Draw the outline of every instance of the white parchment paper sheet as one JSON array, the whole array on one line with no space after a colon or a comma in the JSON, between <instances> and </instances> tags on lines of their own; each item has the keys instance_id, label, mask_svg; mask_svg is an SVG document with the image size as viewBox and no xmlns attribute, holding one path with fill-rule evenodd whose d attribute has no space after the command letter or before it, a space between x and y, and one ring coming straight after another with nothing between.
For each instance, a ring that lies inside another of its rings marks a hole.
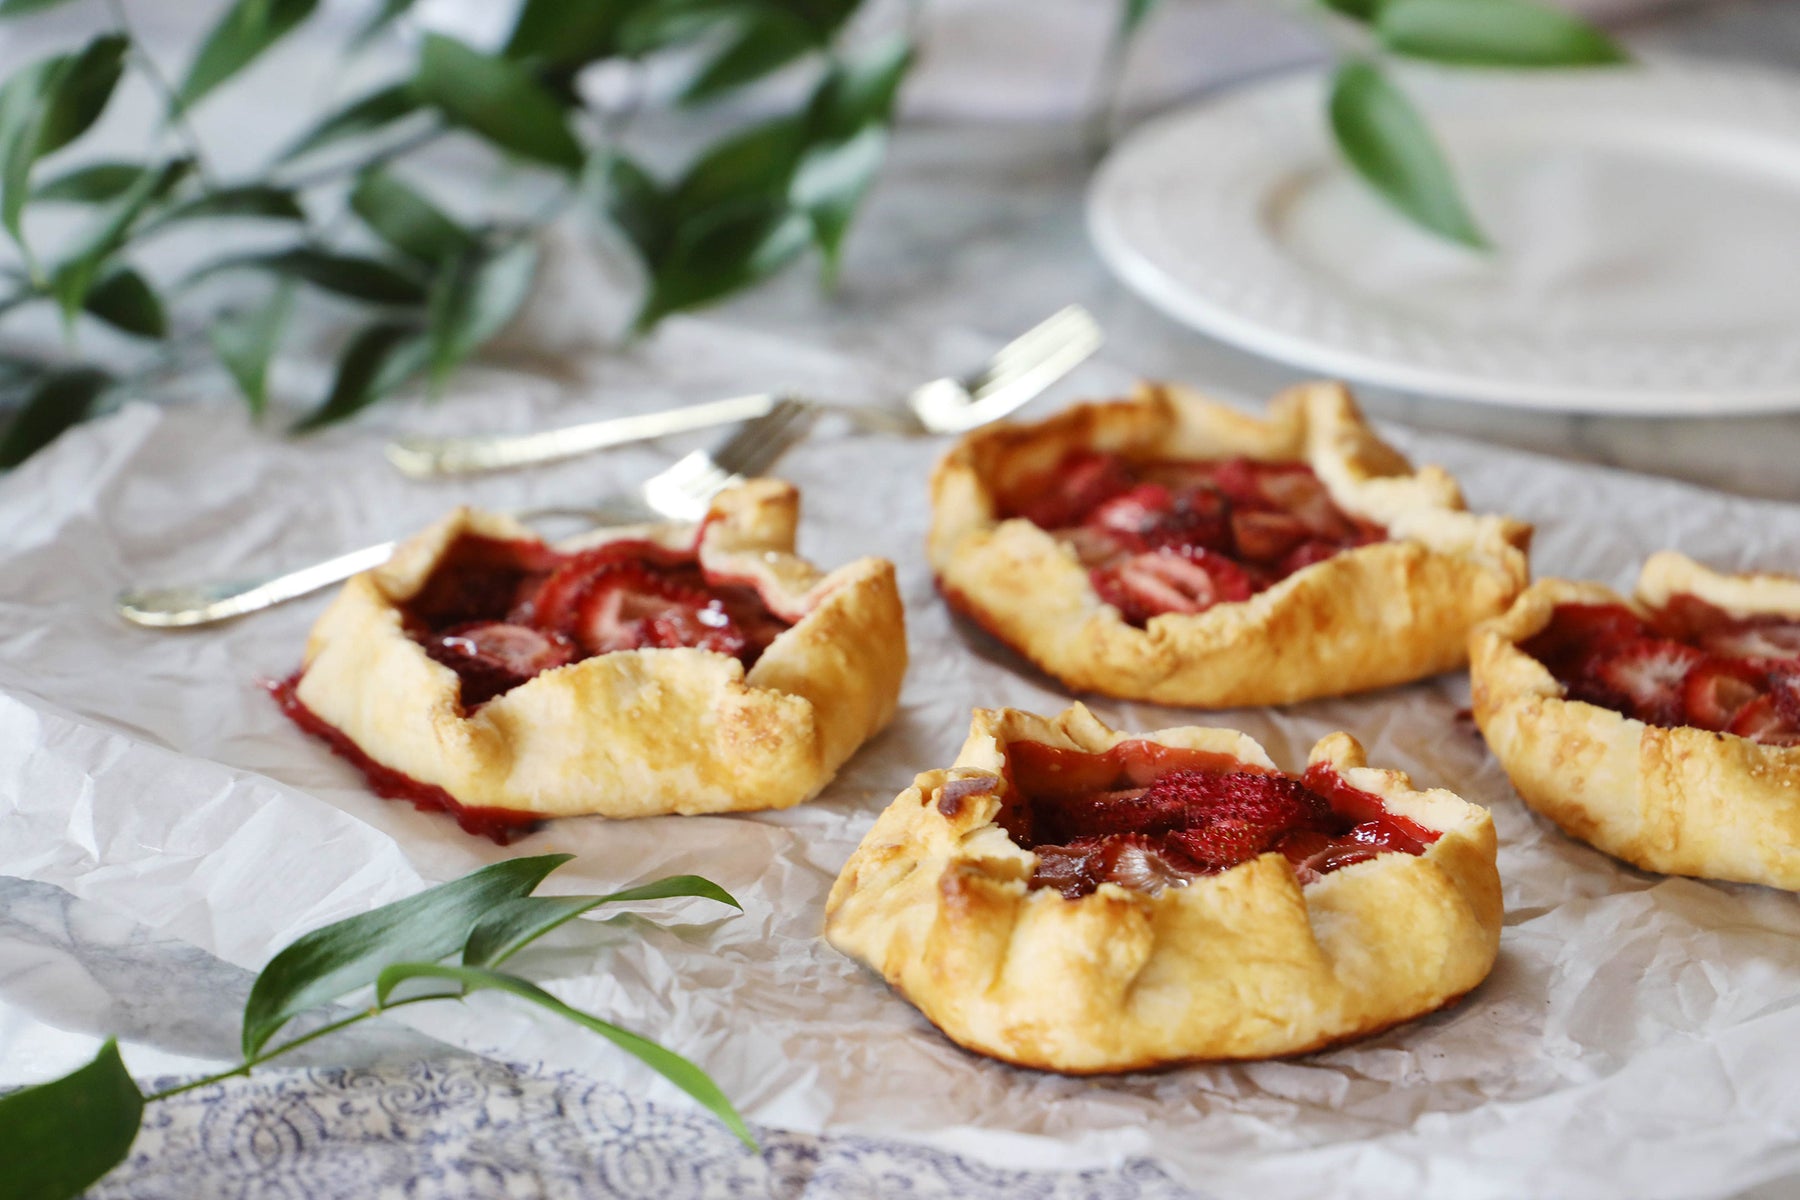
<instances>
[{"instance_id":1,"label":"white parchment paper sheet","mask_svg":"<svg viewBox=\"0 0 1800 1200\"><path fill-rule=\"evenodd\" d=\"M568 1000L656 1037L706 1067L752 1119L785 1127L905 1136L1007 1164L1040 1167L1154 1155L1200 1188L1265 1196L1704 1196L1800 1170L1800 906L1789 893L1639 874L1563 837L1524 808L1466 720L1467 684L1456 675L1363 697L1208 717L1105 701L1092 705L1111 724L1135 730L1202 720L1244 728L1291 768L1322 733L1346 728L1366 743L1371 758L1492 808L1499 831L1508 921L1494 975L1458 1007L1354 1046L1290 1061L1082 1081L1017 1070L955 1049L906 1004L818 938L824 897L837 870L880 809L920 770L951 761L973 705L1058 710L1067 697L949 619L922 560L926 476L943 443L826 433L790 454L782 471L805 490L802 551L826 566L869 552L899 563L914 659L899 715L817 802L784 814L561 821L506 850L461 834L450 821L369 796L352 770L286 723L257 682L292 671L323 597L212 630L162 634L123 625L107 603L119 586L291 565L418 527L459 499L495 507L584 498L644 478L684 446L635 447L536 472L428 486L399 479L378 458L385 423L416 429L514 428L694 400L782 381L854 400L893 391L900 373L692 322L671 324L654 361L625 357L602 371L592 404L550 410L545 387L495 373L465 381L461 398L294 443L254 433L231 408L130 409L72 434L0 483L0 871L54 883L253 969L298 933L509 855L568 850L579 857L551 878L550 891L599 891L678 871L708 874L745 902L742 917L694 901L609 923L583 922L518 962ZM1672 545L1728 567L1800 568L1800 509L1395 430L1402 447L1459 475L1476 509L1504 509L1539 524L1536 570L1627 584L1647 552ZM601 1041L500 997L407 1010L421 1029L484 1053L590 1072L680 1103L678 1094ZM1118 373L1090 367L1089 384L1116 384Z\"/></svg>"}]
</instances>

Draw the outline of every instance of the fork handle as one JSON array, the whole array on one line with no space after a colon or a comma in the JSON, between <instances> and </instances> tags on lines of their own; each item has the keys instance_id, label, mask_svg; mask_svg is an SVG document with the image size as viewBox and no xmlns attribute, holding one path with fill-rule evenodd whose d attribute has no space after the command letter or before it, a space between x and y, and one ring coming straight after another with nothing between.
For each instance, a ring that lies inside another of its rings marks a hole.
<instances>
[{"instance_id":1,"label":"fork handle","mask_svg":"<svg viewBox=\"0 0 1800 1200\"><path fill-rule=\"evenodd\" d=\"M191 627L210 624L259 611L312 593L385 563L393 554L397 543L389 541L359 549L300 569L265 577L197 585L131 590L119 594L117 608L121 616L138 625L159 628Z\"/></svg>"},{"instance_id":2,"label":"fork handle","mask_svg":"<svg viewBox=\"0 0 1800 1200\"><path fill-rule=\"evenodd\" d=\"M754 394L645 414L610 419L529 434L436 438L401 438L387 446L386 457L401 472L416 479L490 471L541 464L583 454L599 449L759 417L771 411L780 398L767 394Z\"/></svg>"}]
</instances>

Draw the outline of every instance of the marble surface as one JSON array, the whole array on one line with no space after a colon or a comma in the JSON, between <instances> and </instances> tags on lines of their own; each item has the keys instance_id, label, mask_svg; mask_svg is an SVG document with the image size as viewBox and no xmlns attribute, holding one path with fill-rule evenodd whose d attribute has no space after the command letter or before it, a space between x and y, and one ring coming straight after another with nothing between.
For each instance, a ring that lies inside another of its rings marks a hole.
<instances>
[{"instance_id":1,"label":"marble surface","mask_svg":"<svg viewBox=\"0 0 1800 1200\"><path fill-rule=\"evenodd\" d=\"M1109 278L1085 241L1081 194L1091 163L1067 122L990 125L927 119L908 126L896 140L892 163L850 241L842 287L827 299L799 272L716 311L744 329L791 335L798 330L833 348L903 364L943 328L1004 337L1069 299L1088 304L1108 330L1110 358L1149 375L1191 380L1228 396L1258 398L1299 377L1292 371L1203 338L1172 323ZM47 1077L88 1057L98 1036L117 1034L139 1075L191 1075L230 1061L250 974L44 885L0 877L0 1088ZM1568 417L1459 405L1427 397L1371 392L1364 401L1381 418L1585 461L1660 474L1744 494L1800 501L1800 417L1665 421ZM298 1073L249 1087L297 1089L315 1100L373 1079L479 1077L486 1086L508 1086L504 1069L481 1064L409 1030L374 1023L296 1055ZM1630 42L1646 54L1686 53L1790 67L1800 63L1800 7L1789 0L1727 0L1644 18L1626 29ZM1156 1180L1122 1171L1106 1178L969 1186L941 1194L1164 1195ZM879 1180L926 1178L917 1163L869 1176L842 1163L773 1195L885 1195ZM142 1160L108 1195L163 1195L154 1163ZM206 1152L176 1112L162 1142L170 1155ZM584 1179L557 1187L623 1194L678 1194ZM558 1081L522 1077L512 1082L526 1093L556 1092ZM0 47L8 63L24 52L15 40ZM582 387L579 373L558 386ZM1766 1195L1794 1194L1773 1183Z\"/></svg>"}]
</instances>

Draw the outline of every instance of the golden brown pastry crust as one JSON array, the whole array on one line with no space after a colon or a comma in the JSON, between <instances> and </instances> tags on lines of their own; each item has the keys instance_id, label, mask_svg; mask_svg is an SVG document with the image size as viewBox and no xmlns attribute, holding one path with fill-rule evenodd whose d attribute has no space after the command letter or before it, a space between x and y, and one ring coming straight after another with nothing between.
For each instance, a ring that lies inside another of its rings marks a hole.
<instances>
[{"instance_id":1,"label":"golden brown pastry crust","mask_svg":"<svg viewBox=\"0 0 1800 1200\"><path fill-rule=\"evenodd\" d=\"M1080 1074L1132 1070L1186 1061L1259 1058L1307 1051L1374 1032L1439 1008L1476 987L1495 961L1502 915L1495 835L1487 812L1443 790L1416 791L1404 773L1367 769L1361 746L1347 734L1332 734L1314 746L1311 762L1331 762L1354 786L1380 796L1391 810L1443 834L1418 857L1397 852L1336 871L1303 889L1285 858L1274 853L1154 895L1108 883L1078 900L1027 886L1037 860L996 824L1007 744L1024 740L1096 753L1130 739L1226 753L1246 762L1274 766L1258 743L1238 732L1187 726L1138 736L1115 733L1078 703L1053 720L1014 710L976 710L969 738L951 769L926 771L889 806L846 864L827 901L826 937L836 948L872 967L959 1045L1021 1065ZM960 798L942 796L947 782L991 776L996 790Z\"/></svg>"},{"instance_id":2,"label":"golden brown pastry crust","mask_svg":"<svg viewBox=\"0 0 1800 1200\"><path fill-rule=\"evenodd\" d=\"M1768 575L1723 575L1666 550L1645 561L1633 601L1600 585L1551 579L1537 582L1503 615L1475 629L1470 644L1474 717L1496 757L1525 801L1571 835L1632 864L1661 873L1758 883L1800 891L1800 747L1778 747L1693 727L1662 728L1586 702L1564 699L1564 688L1544 666L1517 646L1546 626L1556 605L1567 603L1624 603L1641 613L1687 592L1741 617L1761 613L1800 616L1800 580Z\"/></svg>"},{"instance_id":3,"label":"golden brown pastry crust","mask_svg":"<svg viewBox=\"0 0 1800 1200\"><path fill-rule=\"evenodd\" d=\"M1070 688L1126 698L1206 708L1284 703L1412 681L1464 663L1469 627L1504 610L1526 583L1530 527L1505 517L1469 515L1454 479L1434 466L1412 472L1404 458L1374 435L1342 385L1318 383L1292 389L1273 400L1267 420L1253 418L1181 388L1145 384L1133 399L1077 406L1035 425L996 425L969 434L940 462L933 476L929 557L948 600ZM1219 604L1199 614L1163 614L1137 629L1099 599L1075 553L1026 519L1000 520L1001 498L1082 448L1160 459L1248 458L1309 463L1342 510L1387 526L1392 540L1347 551L1303 570L1243 602Z\"/></svg>"},{"instance_id":4,"label":"golden brown pastry crust","mask_svg":"<svg viewBox=\"0 0 1800 1200\"><path fill-rule=\"evenodd\" d=\"M461 508L404 544L386 566L351 579L312 630L297 698L377 762L445 790L463 804L555 816L596 814L614 817L785 808L814 796L859 746L892 717L906 665L905 625L891 562L867 557L825 574L793 555L798 495L788 484L760 479L718 495L698 540L698 558L707 573L755 582L773 612L796 623L774 640L748 672L732 657L697 649L658 649L604 654L545 672L464 716L456 673L431 659L403 630L400 605L417 593L452 542L466 531L502 538L536 537L509 518ZM629 537L684 548L695 545L692 525L611 531L581 540L583 547Z\"/></svg>"}]
</instances>

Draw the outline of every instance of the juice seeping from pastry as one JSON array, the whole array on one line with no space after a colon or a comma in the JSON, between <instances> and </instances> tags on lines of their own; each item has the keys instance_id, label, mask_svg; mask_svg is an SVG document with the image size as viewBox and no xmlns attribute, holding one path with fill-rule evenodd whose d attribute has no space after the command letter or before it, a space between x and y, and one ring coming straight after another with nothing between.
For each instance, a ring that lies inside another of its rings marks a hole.
<instances>
[{"instance_id":1,"label":"juice seeping from pastry","mask_svg":"<svg viewBox=\"0 0 1800 1200\"><path fill-rule=\"evenodd\" d=\"M1241 457L1209 462L1135 462L1115 454L1080 449L1066 455L1053 470L1019 488L1006 515L1024 518L1064 540L1088 570L1095 592L1137 627L1161 613L1198 613L1219 603L1244 600L1302 569L1349 549L1388 539L1385 528L1341 510L1310 466L1299 462L1261 463Z\"/></svg>"},{"instance_id":2,"label":"juice seeping from pastry","mask_svg":"<svg viewBox=\"0 0 1800 1200\"><path fill-rule=\"evenodd\" d=\"M1736 617L1694 596L1680 593L1643 617L1622 604L1558 604L1547 627L1520 644L1520 649L1543 664L1564 686L1569 699L1593 704L1659 727L1689 726L1738 735L1761 743L1782 746L1800 744L1800 620L1773 616Z\"/></svg>"},{"instance_id":3,"label":"juice seeping from pastry","mask_svg":"<svg viewBox=\"0 0 1800 1200\"><path fill-rule=\"evenodd\" d=\"M1074 900L1109 882L1154 894L1230 868L1270 851L1285 855L1303 884L1386 851L1418 855L1440 835L1410 819L1388 812L1378 797L1353 787L1327 764L1316 764L1298 778L1212 752L1171 747L1148 741L1126 741L1103 753L1086 753L1024 740L1008 745L1008 796L997 820L1015 842L1038 856L1031 888L1052 888Z\"/></svg>"},{"instance_id":4,"label":"juice seeping from pastry","mask_svg":"<svg viewBox=\"0 0 1800 1200\"><path fill-rule=\"evenodd\" d=\"M434 660L458 674L461 709L466 714L545 671L615 651L690 647L730 655L749 667L789 624L773 614L753 587L706 575L694 556L644 542L624 541L566 554L539 542L463 534L453 543L417 595L400 607L405 631ZM507 809L464 805L447 791L380 764L299 700L297 675L269 686L282 711L304 731L322 740L363 774L375 794L453 816L465 831L505 844L537 827L539 817Z\"/></svg>"}]
</instances>

